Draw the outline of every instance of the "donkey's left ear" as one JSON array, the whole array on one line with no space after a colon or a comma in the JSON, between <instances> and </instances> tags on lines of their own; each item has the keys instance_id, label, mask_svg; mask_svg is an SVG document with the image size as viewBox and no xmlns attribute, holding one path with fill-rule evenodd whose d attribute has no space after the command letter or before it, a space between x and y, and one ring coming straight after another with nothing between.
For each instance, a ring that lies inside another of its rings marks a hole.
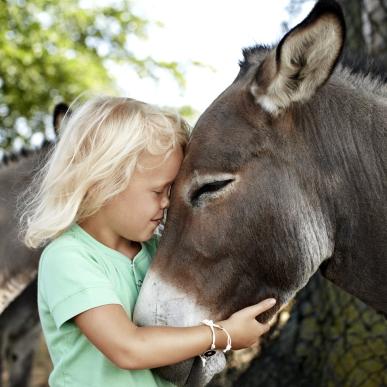
<instances>
[{"instance_id":1,"label":"donkey's left ear","mask_svg":"<svg viewBox=\"0 0 387 387\"><path fill-rule=\"evenodd\" d=\"M345 23L342 11L339 5L334 0L319 0L305 20L288 32L283 38L278 45L261 64L256 75L251 91L257 103L266 111L274 115L287 108L292 102L309 100L317 89L325 83L335 68L342 50L345 38Z\"/></svg>"},{"instance_id":2,"label":"donkey's left ear","mask_svg":"<svg viewBox=\"0 0 387 387\"><path fill-rule=\"evenodd\" d=\"M59 130L65 117L69 117L72 113L69 107L66 103L59 103L54 107L53 116L53 126L55 132L58 136Z\"/></svg>"}]
</instances>

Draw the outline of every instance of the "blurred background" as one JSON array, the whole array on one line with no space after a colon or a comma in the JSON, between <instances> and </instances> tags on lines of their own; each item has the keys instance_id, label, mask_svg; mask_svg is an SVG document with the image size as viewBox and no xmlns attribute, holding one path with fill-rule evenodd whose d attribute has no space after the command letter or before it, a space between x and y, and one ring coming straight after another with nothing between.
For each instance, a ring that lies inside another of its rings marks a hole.
<instances>
[{"instance_id":1,"label":"blurred background","mask_svg":"<svg viewBox=\"0 0 387 387\"><path fill-rule=\"evenodd\" d=\"M0 0L0 161L0 224L15 215L4 208L13 209L5 200L11 177L28 175L33 172L19 161L23 155L38 150L55 139L52 118L53 107L60 102L71 103L74 99L89 93L105 93L130 97L177 109L193 125L200 114L222 90L231 83L238 73L238 62L242 57L241 49L258 43L272 45L279 41L285 32L305 17L316 0L229 1L211 0ZM361 303L316 276L297 298L292 308L283 312L271 334L259 348L230 354L229 367L212 382L212 386L387 386L387 330L385 320ZM31 386L46 386L51 366L40 332L34 301L34 266L27 266L30 275L23 277L15 291L10 284L22 269L12 268L17 231L8 235L0 235L0 300L5 299L0 310L0 375L5 386L28 386L32 373ZM387 0L340 0L346 16L348 32L346 48L358 58L377 57L379 70L387 65ZM24 188L29 181L24 179L19 188Z\"/></svg>"},{"instance_id":2,"label":"blurred background","mask_svg":"<svg viewBox=\"0 0 387 387\"><path fill-rule=\"evenodd\" d=\"M50 114L55 104L64 101L69 103L85 92L117 94L135 98L151 103L178 108L193 124L199 113L236 77L242 48L258 43L271 44L279 40L286 28L304 17L315 1L306 1L292 14L289 0L267 1L228 1L134 0L130 1L114 0L66 0L62 1L38 0L2 0L0 18L0 148L19 150L22 145L39 145L43 135L53 138Z\"/></svg>"}]
</instances>

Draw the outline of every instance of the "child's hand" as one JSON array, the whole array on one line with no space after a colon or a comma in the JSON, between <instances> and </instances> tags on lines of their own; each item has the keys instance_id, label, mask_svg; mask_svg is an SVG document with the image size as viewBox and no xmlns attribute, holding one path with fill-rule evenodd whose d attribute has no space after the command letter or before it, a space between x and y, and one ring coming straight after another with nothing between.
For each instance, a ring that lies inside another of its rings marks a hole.
<instances>
[{"instance_id":1,"label":"child's hand","mask_svg":"<svg viewBox=\"0 0 387 387\"><path fill-rule=\"evenodd\" d=\"M276 301L273 299L267 299L257 304L245 308L233 314L226 320L221 321L220 324L227 330L231 337L232 341L232 349L240 349L249 347L257 343L260 337L270 329L270 323L262 324L255 319L255 317L274 306ZM217 337L219 337L219 333L217 331ZM219 348L218 344L216 348Z\"/></svg>"}]
</instances>

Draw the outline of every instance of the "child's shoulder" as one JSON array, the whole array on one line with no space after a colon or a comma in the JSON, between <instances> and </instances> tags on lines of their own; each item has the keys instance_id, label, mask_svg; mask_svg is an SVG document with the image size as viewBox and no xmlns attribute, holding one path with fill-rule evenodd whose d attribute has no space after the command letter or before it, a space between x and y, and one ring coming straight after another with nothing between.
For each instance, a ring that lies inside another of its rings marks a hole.
<instances>
[{"instance_id":1,"label":"child's shoulder","mask_svg":"<svg viewBox=\"0 0 387 387\"><path fill-rule=\"evenodd\" d=\"M85 254L85 246L76 238L74 236L70 229L53 240L44 248L41 256L41 260L45 260L50 259L60 260L64 256L74 255L81 256Z\"/></svg>"}]
</instances>

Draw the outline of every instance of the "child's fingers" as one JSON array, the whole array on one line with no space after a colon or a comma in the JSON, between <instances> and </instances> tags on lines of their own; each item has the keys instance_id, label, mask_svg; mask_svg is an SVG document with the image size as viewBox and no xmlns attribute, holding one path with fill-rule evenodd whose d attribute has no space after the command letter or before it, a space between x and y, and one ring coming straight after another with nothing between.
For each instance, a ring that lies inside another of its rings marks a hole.
<instances>
[{"instance_id":1,"label":"child's fingers","mask_svg":"<svg viewBox=\"0 0 387 387\"><path fill-rule=\"evenodd\" d=\"M262 332L261 334L265 334L266 333L271 329L271 325L268 323L264 323L266 324L261 324L261 328Z\"/></svg>"},{"instance_id":2,"label":"child's fingers","mask_svg":"<svg viewBox=\"0 0 387 387\"><path fill-rule=\"evenodd\" d=\"M250 306L243 309L244 312L251 315L253 317L255 317L268 310L275 305L276 301L276 300L272 298L262 301L255 305Z\"/></svg>"}]
</instances>

